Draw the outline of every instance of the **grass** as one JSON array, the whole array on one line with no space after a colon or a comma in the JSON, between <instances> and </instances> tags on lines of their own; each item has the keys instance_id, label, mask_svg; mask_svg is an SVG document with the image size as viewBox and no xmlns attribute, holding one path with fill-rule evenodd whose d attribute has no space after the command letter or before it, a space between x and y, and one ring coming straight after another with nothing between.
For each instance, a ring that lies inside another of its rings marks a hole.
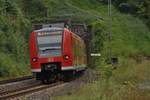
<instances>
[{"instance_id":1,"label":"grass","mask_svg":"<svg viewBox=\"0 0 150 100\"><path fill-rule=\"evenodd\" d=\"M75 91L70 95L62 96L56 96L52 99L55 100L95 100L149 100L150 98L149 90L141 90L138 88L139 84L141 84L149 80L150 80L150 74L149 76L150 70L147 70L150 66L149 67L150 63L149 61L142 61L141 63L137 63L135 60L131 59L129 60L125 60L121 61L116 70L112 71L111 76L108 77L109 74L105 74L108 73L108 69L111 69L111 67L105 66L106 68L101 69L101 75L99 78L99 80L92 83L89 83L85 84L79 89Z\"/></svg>"}]
</instances>

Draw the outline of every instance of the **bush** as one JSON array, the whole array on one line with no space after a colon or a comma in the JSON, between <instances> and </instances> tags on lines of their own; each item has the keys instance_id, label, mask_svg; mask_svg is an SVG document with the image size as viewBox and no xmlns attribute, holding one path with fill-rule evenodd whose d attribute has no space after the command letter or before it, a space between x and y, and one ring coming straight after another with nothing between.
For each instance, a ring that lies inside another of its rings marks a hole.
<instances>
[{"instance_id":1,"label":"bush","mask_svg":"<svg viewBox=\"0 0 150 100\"><path fill-rule=\"evenodd\" d=\"M131 13L131 8L129 4L127 3L121 3L121 5L120 3L118 7L121 12L127 13Z\"/></svg>"}]
</instances>

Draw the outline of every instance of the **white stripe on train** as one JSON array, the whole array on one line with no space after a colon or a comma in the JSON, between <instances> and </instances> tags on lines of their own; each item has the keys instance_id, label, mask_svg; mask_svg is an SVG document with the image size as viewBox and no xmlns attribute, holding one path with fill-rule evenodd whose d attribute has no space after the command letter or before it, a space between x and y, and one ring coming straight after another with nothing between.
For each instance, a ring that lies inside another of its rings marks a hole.
<instances>
[{"instance_id":1,"label":"white stripe on train","mask_svg":"<svg viewBox=\"0 0 150 100\"><path fill-rule=\"evenodd\" d=\"M61 69L62 71L73 70L77 70L77 71L85 69L86 65L82 65L80 66L62 66ZM32 69L32 72L41 72L41 69Z\"/></svg>"}]
</instances>

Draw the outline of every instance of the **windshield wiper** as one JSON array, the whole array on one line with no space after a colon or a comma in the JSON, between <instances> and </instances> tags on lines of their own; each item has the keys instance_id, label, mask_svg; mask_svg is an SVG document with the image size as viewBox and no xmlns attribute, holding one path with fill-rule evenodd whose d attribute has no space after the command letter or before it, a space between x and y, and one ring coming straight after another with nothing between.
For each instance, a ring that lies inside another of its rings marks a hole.
<instances>
[{"instance_id":1,"label":"windshield wiper","mask_svg":"<svg viewBox=\"0 0 150 100\"><path fill-rule=\"evenodd\" d=\"M41 51L53 50L57 50L62 48L60 47L53 47L49 48L46 48Z\"/></svg>"},{"instance_id":2,"label":"windshield wiper","mask_svg":"<svg viewBox=\"0 0 150 100\"><path fill-rule=\"evenodd\" d=\"M44 51L51 50L57 50L59 48L51 48L47 49L42 50Z\"/></svg>"}]
</instances>

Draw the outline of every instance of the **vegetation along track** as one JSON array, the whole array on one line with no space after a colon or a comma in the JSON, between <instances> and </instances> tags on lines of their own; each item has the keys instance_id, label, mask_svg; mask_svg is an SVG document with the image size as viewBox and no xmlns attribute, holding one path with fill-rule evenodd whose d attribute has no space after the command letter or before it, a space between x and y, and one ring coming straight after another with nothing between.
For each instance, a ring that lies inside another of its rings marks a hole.
<instances>
[{"instance_id":1,"label":"vegetation along track","mask_svg":"<svg viewBox=\"0 0 150 100\"><path fill-rule=\"evenodd\" d=\"M10 91L0 93L0 100L6 100L7 99L16 97L30 93L35 92L48 88L62 84L64 82L57 82L52 84L46 85L41 84L28 87L25 87L18 89Z\"/></svg>"},{"instance_id":2,"label":"vegetation along track","mask_svg":"<svg viewBox=\"0 0 150 100\"><path fill-rule=\"evenodd\" d=\"M33 79L35 77L31 76L26 76L22 77L13 79L5 80L0 81L0 85L4 84L8 84L9 83L22 81L30 79Z\"/></svg>"}]
</instances>

